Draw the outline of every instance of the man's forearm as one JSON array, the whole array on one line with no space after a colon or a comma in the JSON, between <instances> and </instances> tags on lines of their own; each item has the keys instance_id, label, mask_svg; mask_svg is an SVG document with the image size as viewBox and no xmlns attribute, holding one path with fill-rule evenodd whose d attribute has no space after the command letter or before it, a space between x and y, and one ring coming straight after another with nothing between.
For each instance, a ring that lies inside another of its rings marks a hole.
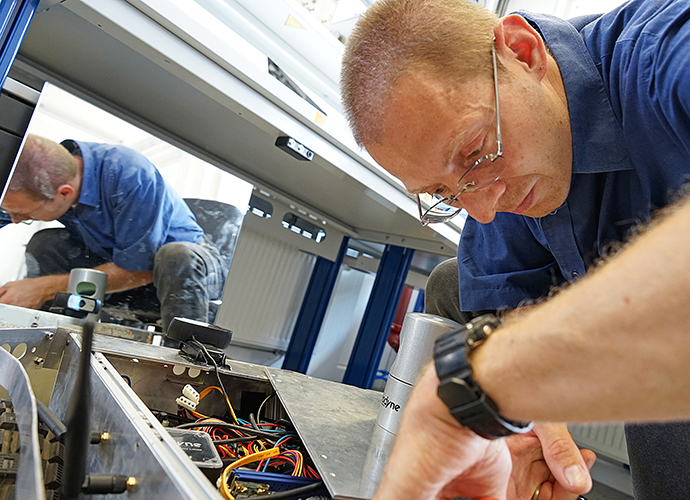
<instances>
[{"instance_id":1,"label":"man's forearm","mask_svg":"<svg viewBox=\"0 0 690 500\"><path fill-rule=\"evenodd\" d=\"M108 278L106 288L107 293L111 293L123 291L146 285L152 282L153 271L131 271L118 266L111 262L97 266L94 269L102 271L108 274Z\"/></svg>"},{"instance_id":2,"label":"man's forearm","mask_svg":"<svg viewBox=\"0 0 690 500\"><path fill-rule=\"evenodd\" d=\"M511 418L556 421L635 420L673 419L690 417L690 401L686 396L690 388L690 365L687 361L690 345L690 259L687 252L690 247L690 203L686 202L620 253L603 267L543 305L516 319L497 331L472 357L475 378L483 389L495 400L503 413Z\"/></svg>"},{"instance_id":3,"label":"man's forearm","mask_svg":"<svg viewBox=\"0 0 690 500\"><path fill-rule=\"evenodd\" d=\"M69 274L49 275L20 281L6 286L14 285L20 288L24 282L23 289L32 289L29 298L24 292L15 304L27 307L38 307L45 302L52 300L57 292L63 292L67 291L69 280ZM106 289L107 294L136 288L152 282L152 271L129 271L110 262L93 268L107 273L108 277ZM4 301L8 303L14 303L11 301Z\"/></svg>"},{"instance_id":4,"label":"man's forearm","mask_svg":"<svg viewBox=\"0 0 690 500\"><path fill-rule=\"evenodd\" d=\"M131 271L118 266L113 263L107 263L94 267L94 269L104 272L108 275L106 290L107 293L111 293L123 291L146 285L152 282L152 271ZM45 293L45 300L51 300L57 291L67 291L69 279L69 274L60 274L40 277L41 283Z\"/></svg>"}]
</instances>

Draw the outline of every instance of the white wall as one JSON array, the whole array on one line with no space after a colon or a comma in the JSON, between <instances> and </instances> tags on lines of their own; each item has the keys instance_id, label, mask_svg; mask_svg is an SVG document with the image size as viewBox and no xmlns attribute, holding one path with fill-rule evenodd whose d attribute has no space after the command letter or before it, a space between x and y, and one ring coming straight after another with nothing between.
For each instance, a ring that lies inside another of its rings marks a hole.
<instances>
[{"instance_id":1,"label":"white wall","mask_svg":"<svg viewBox=\"0 0 690 500\"><path fill-rule=\"evenodd\" d=\"M317 377L330 380L341 381L345 372L368 301L375 279L375 274L365 272L343 266L340 271L336 285L327 310L326 314L308 369L307 374Z\"/></svg>"}]
</instances>

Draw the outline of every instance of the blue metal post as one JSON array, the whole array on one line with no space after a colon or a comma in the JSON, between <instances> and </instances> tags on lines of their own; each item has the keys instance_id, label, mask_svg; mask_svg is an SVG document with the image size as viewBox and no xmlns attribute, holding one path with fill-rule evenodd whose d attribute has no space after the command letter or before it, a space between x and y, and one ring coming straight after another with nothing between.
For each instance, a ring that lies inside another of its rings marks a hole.
<instances>
[{"instance_id":1,"label":"blue metal post","mask_svg":"<svg viewBox=\"0 0 690 500\"><path fill-rule=\"evenodd\" d=\"M414 253L413 249L388 245L385 250L380 263L372 291L344 377L343 383L369 389L373 382L383 351L411 262Z\"/></svg>"},{"instance_id":2,"label":"blue metal post","mask_svg":"<svg viewBox=\"0 0 690 500\"><path fill-rule=\"evenodd\" d=\"M414 307L413 312L418 312L422 313L425 312L425 291L423 290L419 290L417 300Z\"/></svg>"},{"instance_id":3,"label":"blue metal post","mask_svg":"<svg viewBox=\"0 0 690 500\"><path fill-rule=\"evenodd\" d=\"M0 88L3 85L18 51L27 29L40 0L0 0Z\"/></svg>"},{"instance_id":4,"label":"blue metal post","mask_svg":"<svg viewBox=\"0 0 690 500\"><path fill-rule=\"evenodd\" d=\"M349 241L349 237L344 237L335 263L321 257L317 258L303 302L293 331L288 349L286 353L282 368L302 373L306 373L325 315Z\"/></svg>"}]
</instances>

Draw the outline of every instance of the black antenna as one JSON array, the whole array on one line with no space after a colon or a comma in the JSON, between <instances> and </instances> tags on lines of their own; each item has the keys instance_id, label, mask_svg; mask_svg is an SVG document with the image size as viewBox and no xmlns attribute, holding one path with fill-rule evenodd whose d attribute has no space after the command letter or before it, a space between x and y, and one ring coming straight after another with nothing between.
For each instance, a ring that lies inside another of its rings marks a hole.
<instances>
[{"instance_id":1,"label":"black antenna","mask_svg":"<svg viewBox=\"0 0 690 500\"><path fill-rule=\"evenodd\" d=\"M81 493L86 473L87 449L89 445L91 434L90 424L91 402L90 359L94 329L94 321L89 321L83 326L82 341L82 346L77 373L66 415L67 431L65 435L65 455L61 496L64 500L77 499Z\"/></svg>"}]
</instances>

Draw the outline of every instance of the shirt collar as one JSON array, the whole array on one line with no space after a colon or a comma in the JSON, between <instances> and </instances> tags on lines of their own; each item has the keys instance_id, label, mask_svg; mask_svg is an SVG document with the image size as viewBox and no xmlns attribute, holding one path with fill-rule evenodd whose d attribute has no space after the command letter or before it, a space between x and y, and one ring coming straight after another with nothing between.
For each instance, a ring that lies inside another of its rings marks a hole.
<instances>
[{"instance_id":1,"label":"shirt collar","mask_svg":"<svg viewBox=\"0 0 690 500\"><path fill-rule=\"evenodd\" d=\"M71 141L76 144L79 148L83 162L83 170L82 175L80 196L77 205L81 204L93 207L98 207L99 199L100 171L96 167L96 162L93 156L93 152L88 143L77 141Z\"/></svg>"},{"instance_id":2,"label":"shirt collar","mask_svg":"<svg viewBox=\"0 0 690 500\"><path fill-rule=\"evenodd\" d=\"M539 31L552 52L558 64L563 81L569 109L573 152L573 174L599 173L632 169L626 142L621 126L614 114L602 78L580 33L567 21L549 15L519 12Z\"/></svg>"}]
</instances>

